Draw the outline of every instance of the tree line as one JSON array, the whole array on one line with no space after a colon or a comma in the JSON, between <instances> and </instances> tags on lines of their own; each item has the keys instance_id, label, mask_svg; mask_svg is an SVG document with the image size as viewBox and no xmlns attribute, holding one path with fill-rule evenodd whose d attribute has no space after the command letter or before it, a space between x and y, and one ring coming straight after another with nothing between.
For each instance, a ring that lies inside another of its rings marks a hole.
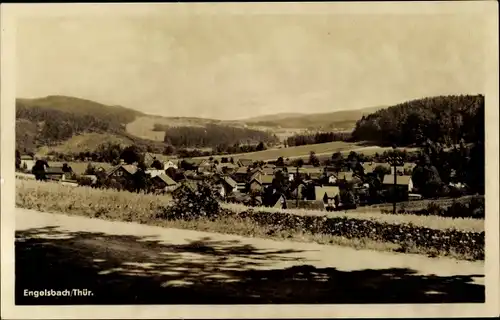
<instances>
[{"instance_id":1,"label":"tree line","mask_svg":"<svg viewBox=\"0 0 500 320\"><path fill-rule=\"evenodd\" d=\"M286 139L286 146L297 146L313 144L325 143L338 141L342 141L346 142L351 139L351 132L317 132L319 133L300 134L296 134Z\"/></svg>"},{"instance_id":2,"label":"tree line","mask_svg":"<svg viewBox=\"0 0 500 320\"><path fill-rule=\"evenodd\" d=\"M257 144L261 142L266 143L274 143L279 140L276 136L268 132L245 128L241 128L222 125L209 124L204 127L193 127L183 126L166 128L164 142L177 148L198 148L209 147L214 149L221 148L228 148L225 146L246 145Z\"/></svg>"},{"instance_id":3,"label":"tree line","mask_svg":"<svg viewBox=\"0 0 500 320\"><path fill-rule=\"evenodd\" d=\"M419 146L428 140L447 145L453 145L462 140L470 142L484 141L484 95L461 95L459 96L444 96L432 97L408 101L376 112L360 119L356 124L354 131L352 132L353 140L358 141L368 141L383 145L393 145L402 146L415 145Z\"/></svg>"}]
</instances>

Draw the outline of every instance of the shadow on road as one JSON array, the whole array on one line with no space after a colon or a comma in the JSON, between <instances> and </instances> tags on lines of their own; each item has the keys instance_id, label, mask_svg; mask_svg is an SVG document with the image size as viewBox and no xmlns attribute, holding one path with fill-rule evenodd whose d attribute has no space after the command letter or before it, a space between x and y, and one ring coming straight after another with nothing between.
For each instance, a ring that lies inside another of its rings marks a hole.
<instances>
[{"instance_id":1,"label":"shadow on road","mask_svg":"<svg viewBox=\"0 0 500 320\"><path fill-rule=\"evenodd\" d=\"M435 303L458 302L484 302L484 286L472 283L472 277L481 277L476 275L445 277L416 275L414 270L406 269L359 270L347 272L329 268L318 268L308 265L291 266L286 263L299 264L300 252L292 250L282 251L263 250L235 241L216 241L209 238L198 239L185 245L168 245L147 237L118 236L86 232L63 232L52 226L16 232L16 304L25 305L46 304L185 304L324 303ZM93 291L93 296L53 297L35 297L24 296L24 289L33 290L87 289ZM276 264L283 267L277 269Z\"/></svg>"}]
</instances>

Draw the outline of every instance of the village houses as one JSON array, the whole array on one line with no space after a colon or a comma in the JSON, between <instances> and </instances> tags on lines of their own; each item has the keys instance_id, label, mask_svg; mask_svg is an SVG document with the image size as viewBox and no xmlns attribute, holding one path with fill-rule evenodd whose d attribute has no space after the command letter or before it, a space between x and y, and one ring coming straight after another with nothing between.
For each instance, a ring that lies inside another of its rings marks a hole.
<instances>
[{"instance_id":1,"label":"village houses","mask_svg":"<svg viewBox=\"0 0 500 320\"><path fill-rule=\"evenodd\" d=\"M239 198L248 203L250 198L254 203L258 203L257 196L259 200L266 190L273 190L271 194L277 199L266 199L266 205L275 207L288 208L298 207L319 210L329 210L336 209L342 206L341 189L347 187L355 193L361 204L369 203L370 199L369 185L363 182L362 176L348 168L338 168L330 166L321 166L303 165L299 167L287 165L277 166L271 163L266 163L258 165L251 159L239 159L222 163L217 159L198 158L174 160L160 160L150 154L146 154L144 158L147 168L145 172L150 182L150 188L160 193L171 192L186 183L194 185L199 181L207 180L213 181L221 197L235 201ZM416 164L406 162L403 166L397 167L397 191L406 199L417 199L419 195L413 194L413 183L410 174ZM138 169L137 164L126 164L122 162L118 165L105 169L105 177L120 181L133 181L134 176ZM378 166L385 169L387 174L383 177L382 186L384 190L389 191L394 187L394 175L388 173L391 168L387 163L362 163L364 174L372 174ZM48 179L72 183L70 176L59 167L48 167L46 173ZM273 185L273 181L280 170L288 180L285 190L275 191ZM22 163L29 166L33 160L23 156ZM97 175L85 177L90 179L92 185L97 183ZM163 169L157 166L159 161L162 165Z\"/></svg>"}]
</instances>

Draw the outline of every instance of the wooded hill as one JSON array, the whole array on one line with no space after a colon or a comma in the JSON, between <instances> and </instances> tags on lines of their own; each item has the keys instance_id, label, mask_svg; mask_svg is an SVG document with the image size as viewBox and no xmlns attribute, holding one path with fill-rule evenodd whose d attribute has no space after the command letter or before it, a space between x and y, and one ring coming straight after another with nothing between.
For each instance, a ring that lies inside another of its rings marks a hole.
<instances>
[{"instance_id":1,"label":"wooded hill","mask_svg":"<svg viewBox=\"0 0 500 320\"><path fill-rule=\"evenodd\" d=\"M406 102L381 110L367 116L363 116L357 123L352 135L354 141L369 141L381 145L395 145L399 146L420 145L429 140L447 145L457 144L462 139L466 142L484 141L485 120L484 95L461 95L459 96L441 96L419 99Z\"/></svg>"},{"instance_id":2,"label":"wooded hill","mask_svg":"<svg viewBox=\"0 0 500 320\"><path fill-rule=\"evenodd\" d=\"M168 144L178 147L201 147L232 146L236 144L277 142L277 138L273 134L263 131L225 125L211 124L216 120L198 119L201 125L166 128L169 138L165 141L156 141L148 139L140 138L127 131L126 125L146 115L140 112L120 106L111 106L84 99L64 96L49 96L44 98L34 99L16 99L16 148L23 153L34 153L42 147L50 147L45 149L59 149L71 153L96 150L96 143L89 139L95 139L97 133L101 139L101 143L115 143L119 141L124 145L135 145L146 151L157 153L164 153ZM77 140L79 145L73 145Z\"/></svg>"},{"instance_id":3,"label":"wooded hill","mask_svg":"<svg viewBox=\"0 0 500 320\"><path fill-rule=\"evenodd\" d=\"M88 100L63 96L49 96L44 98L34 99L16 99L16 148L22 152L35 152L39 147L58 145L77 135L96 133L123 137L139 144L156 145L155 141L141 141L145 139L136 138L125 132L125 125L134 120L136 116L143 115L139 112L119 106L109 106ZM162 149L164 145L160 144Z\"/></svg>"}]
</instances>

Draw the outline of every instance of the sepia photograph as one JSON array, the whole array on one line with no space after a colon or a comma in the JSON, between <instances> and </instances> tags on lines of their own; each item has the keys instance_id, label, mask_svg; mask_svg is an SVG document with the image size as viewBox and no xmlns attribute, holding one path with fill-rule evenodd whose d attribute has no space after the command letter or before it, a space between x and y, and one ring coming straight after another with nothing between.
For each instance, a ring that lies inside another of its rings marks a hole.
<instances>
[{"instance_id":1,"label":"sepia photograph","mask_svg":"<svg viewBox=\"0 0 500 320\"><path fill-rule=\"evenodd\" d=\"M408 315L419 318L419 311L432 306L442 311L434 316L484 314L498 303L498 3L487 1L448 3L219 3L2 5L2 231L12 228L2 240L2 280L10 278L1 288L15 307L96 306L90 317L99 315L98 306L148 306L205 306L204 317L217 307L245 307L239 317L254 316L251 305L276 306L275 316L288 307L333 305L338 315L343 308L383 307L412 305Z\"/></svg>"}]
</instances>

